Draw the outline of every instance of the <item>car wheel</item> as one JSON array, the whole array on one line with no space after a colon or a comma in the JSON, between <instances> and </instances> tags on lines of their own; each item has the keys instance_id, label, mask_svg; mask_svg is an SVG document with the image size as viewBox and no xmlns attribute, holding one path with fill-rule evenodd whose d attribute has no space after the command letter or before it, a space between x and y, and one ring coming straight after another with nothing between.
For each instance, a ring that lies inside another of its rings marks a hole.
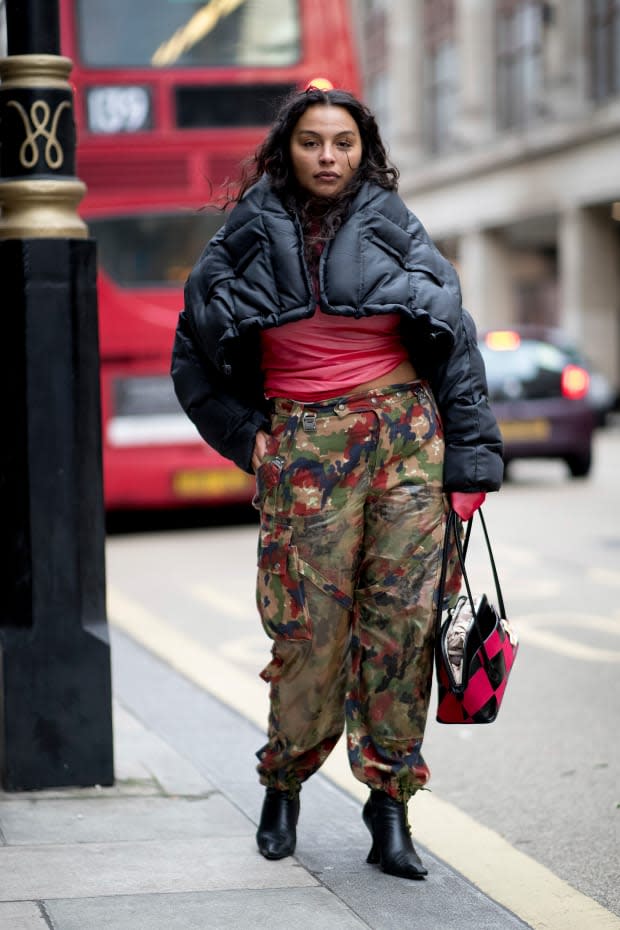
<instances>
[{"instance_id":1,"label":"car wheel","mask_svg":"<svg viewBox=\"0 0 620 930\"><path fill-rule=\"evenodd\" d=\"M585 477L590 473L592 462L592 458L591 449L586 452L567 456L565 460L572 477L577 478Z\"/></svg>"}]
</instances>

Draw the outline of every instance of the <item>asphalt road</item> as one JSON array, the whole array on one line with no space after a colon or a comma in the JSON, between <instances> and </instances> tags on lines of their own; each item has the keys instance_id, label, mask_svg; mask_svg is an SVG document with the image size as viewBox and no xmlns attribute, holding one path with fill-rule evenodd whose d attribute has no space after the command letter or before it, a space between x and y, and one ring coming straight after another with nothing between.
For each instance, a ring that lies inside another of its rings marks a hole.
<instances>
[{"instance_id":1,"label":"asphalt road","mask_svg":"<svg viewBox=\"0 0 620 930\"><path fill-rule=\"evenodd\" d=\"M430 719L424 753L433 773L431 787L435 795L492 830L579 891L620 916L620 741L617 734L620 700L620 429L616 425L598 434L594 472L588 480L571 480L561 463L514 463L510 480L499 494L490 496L485 509L509 615L521 636L520 652L498 722L488 727L444 727ZM248 683L247 716L256 720L267 706L256 675L267 661L269 647L254 610L256 523L252 511L228 526L220 514L162 523L108 535L107 556L110 616L132 615L144 643L160 628L173 629L184 650L195 649L209 659L210 674L226 677ZM480 538L474 541L467 564L475 589L492 589Z\"/></svg>"}]
</instances>

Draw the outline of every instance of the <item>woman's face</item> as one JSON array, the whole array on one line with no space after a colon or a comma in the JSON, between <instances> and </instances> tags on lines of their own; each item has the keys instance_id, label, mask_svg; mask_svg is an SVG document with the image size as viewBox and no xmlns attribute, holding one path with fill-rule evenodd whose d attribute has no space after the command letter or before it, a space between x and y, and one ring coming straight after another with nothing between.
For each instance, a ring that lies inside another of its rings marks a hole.
<instances>
[{"instance_id":1,"label":"woman's face","mask_svg":"<svg viewBox=\"0 0 620 930\"><path fill-rule=\"evenodd\" d=\"M352 178L362 159L362 143L357 123L344 107L327 104L316 104L309 107L300 118L293 130L290 143L290 153L295 176L300 186L314 196L327 198L335 196L343 190Z\"/></svg>"}]
</instances>

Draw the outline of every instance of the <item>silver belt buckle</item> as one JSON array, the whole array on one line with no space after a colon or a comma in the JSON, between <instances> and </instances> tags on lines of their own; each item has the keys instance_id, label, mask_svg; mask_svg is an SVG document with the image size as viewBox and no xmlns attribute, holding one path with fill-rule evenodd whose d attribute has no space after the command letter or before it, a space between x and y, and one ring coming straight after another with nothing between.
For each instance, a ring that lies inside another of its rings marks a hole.
<instances>
[{"instance_id":1,"label":"silver belt buckle","mask_svg":"<svg viewBox=\"0 0 620 930\"><path fill-rule=\"evenodd\" d=\"M316 432L316 422L317 416L315 412L305 412L302 417L302 427L305 432Z\"/></svg>"}]
</instances>

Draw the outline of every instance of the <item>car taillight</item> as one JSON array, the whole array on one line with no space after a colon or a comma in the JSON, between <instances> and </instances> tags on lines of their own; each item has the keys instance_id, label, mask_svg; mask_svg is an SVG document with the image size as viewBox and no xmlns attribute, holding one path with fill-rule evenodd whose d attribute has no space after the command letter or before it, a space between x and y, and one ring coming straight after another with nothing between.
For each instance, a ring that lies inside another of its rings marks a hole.
<instances>
[{"instance_id":1,"label":"car taillight","mask_svg":"<svg viewBox=\"0 0 620 930\"><path fill-rule=\"evenodd\" d=\"M568 365L562 370L561 381L561 387L562 395L570 399L580 399L586 396L588 392L590 380L588 372L579 366L573 365Z\"/></svg>"}]
</instances>

